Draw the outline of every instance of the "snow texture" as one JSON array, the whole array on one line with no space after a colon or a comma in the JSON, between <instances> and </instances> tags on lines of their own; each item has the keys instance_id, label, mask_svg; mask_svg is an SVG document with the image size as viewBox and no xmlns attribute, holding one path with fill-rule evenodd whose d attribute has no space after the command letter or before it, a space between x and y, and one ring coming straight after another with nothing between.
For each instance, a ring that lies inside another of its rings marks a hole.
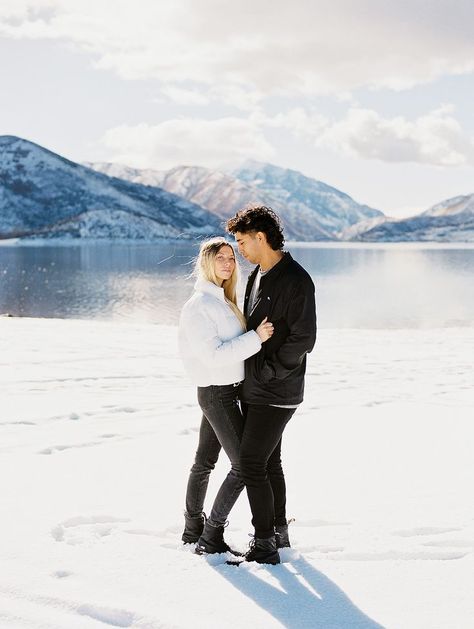
<instances>
[{"instance_id":1,"label":"snow texture","mask_svg":"<svg viewBox=\"0 0 474 629\"><path fill-rule=\"evenodd\" d=\"M185 484L197 442L200 417L194 388L184 379L174 327L65 320L2 319L0 323L0 367L2 515L0 546L0 628L99 629L105 626L149 629L338 628L468 629L474 617L472 578L474 572L473 427L474 395L472 385L473 329L377 330L323 330L308 363L306 399L286 429L283 442L283 460L287 475L289 516L297 518L289 527L293 548L282 551L281 566L227 566L225 555L198 557L180 542ZM251 526L245 493L231 514L225 537L232 546L245 551ZM211 477L206 510L229 465L223 454Z\"/></svg>"}]
</instances>

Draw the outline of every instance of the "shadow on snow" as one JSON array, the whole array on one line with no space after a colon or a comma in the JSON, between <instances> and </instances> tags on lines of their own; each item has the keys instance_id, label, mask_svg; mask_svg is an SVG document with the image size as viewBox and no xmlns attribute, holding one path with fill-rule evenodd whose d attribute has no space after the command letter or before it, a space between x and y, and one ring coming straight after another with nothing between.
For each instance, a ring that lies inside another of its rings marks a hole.
<instances>
[{"instance_id":1,"label":"shadow on snow","mask_svg":"<svg viewBox=\"0 0 474 629\"><path fill-rule=\"evenodd\" d=\"M383 629L383 626L371 619L355 606L344 592L326 576L317 570L302 557L285 564L270 568L272 577L277 579L282 590L267 583L247 569L220 565L214 566L217 572L245 595L270 614L285 627L293 629L305 628L320 629Z\"/></svg>"}]
</instances>

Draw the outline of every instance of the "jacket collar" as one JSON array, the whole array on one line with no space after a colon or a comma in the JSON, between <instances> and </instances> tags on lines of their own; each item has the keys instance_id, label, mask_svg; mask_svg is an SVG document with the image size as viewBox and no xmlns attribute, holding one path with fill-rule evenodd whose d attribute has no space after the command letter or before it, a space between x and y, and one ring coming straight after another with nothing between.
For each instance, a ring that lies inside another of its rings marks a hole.
<instances>
[{"instance_id":1,"label":"jacket collar","mask_svg":"<svg viewBox=\"0 0 474 629\"><path fill-rule=\"evenodd\" d=\"M259 284L260 291L264 289L266 284L268 281L273 282L272 278L276 279L281 272L294 260L289 252L285 252L281 260L262 276ZM260 267L256 266L249 276L247 283L244 299L244 313L248 320L251 318L248 312L248 304L252 286Z\"/></svg>"},{"instance_id":2,"label":"jacket collar","mask_svg":"<svg viewBox=\"0 0 474 629\"><path fill-rule=\"evenodd\" d=\"M261 285L265 283L269 277L277 276L293 259L289 252L283 252L284 254L282 258L270 269L262 276L261 281ZM247 288L250 289L251 286L256 275L260 268L259 264L251 273L248 280Z\"/></svg>"},{"instance_id":3,"label":"jacket collar","mask_svg":"<svg viewBox=\"0 0 474 629\"><path fill-rule=\"evenodd\" d=\"M203 294L208 294L217 298L224 302L225 300L224 289L207 280L202 279L198 279L194 286L195 291L205 293Z\"/></svg>"},{"instance_id":4,"label":"jacket collar","mask_svg":"<svg viewBox=\"0 0 474 629\"><path fill-rule=\"evenodd\" d=\"M289 252L283 252L283 256L272 268L268 270L262 278L266 278L269 276L278 275L293 259Z\"/></svg>"}]
</instances>

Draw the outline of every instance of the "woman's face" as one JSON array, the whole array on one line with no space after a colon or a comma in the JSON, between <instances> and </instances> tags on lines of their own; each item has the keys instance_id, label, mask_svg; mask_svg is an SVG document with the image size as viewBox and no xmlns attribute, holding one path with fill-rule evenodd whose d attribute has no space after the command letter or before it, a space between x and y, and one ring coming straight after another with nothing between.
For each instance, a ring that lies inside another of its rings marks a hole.
<instances>
[{"instance_id":1,"label":"woman's face","mask_svg":"<svg viewBox=\"0 0 474 629\"><path fill-rule=\"evenodd\" d=\"M215 257L214 262L214 268L216 276L221 283L225 280L228 280L232 275L236 265L234 253L232 247L225 245L220 248Z\"/></svg>"}]
</instances>

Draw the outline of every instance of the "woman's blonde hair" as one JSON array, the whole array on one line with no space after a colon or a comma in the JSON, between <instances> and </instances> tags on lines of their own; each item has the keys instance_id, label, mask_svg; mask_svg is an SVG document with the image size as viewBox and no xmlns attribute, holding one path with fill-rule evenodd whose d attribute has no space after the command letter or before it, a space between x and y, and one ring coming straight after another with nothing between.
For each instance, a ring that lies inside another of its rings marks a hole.
<instances>
[{"instance_id":1,"label":"woman's blonde hair","mask_svg":"<svg viewBox=\"0 0 474 629\"><path fill-rule=\"evenodd\" d=\"M233 246L225 238L218 237L202 241L195 266L195 274L202 279L209 281L221 287L220 281L217 277L215 271L215 259L220 250L225 246L230 247L234 255L235 261L235 266L232 274L230 278L223 281L222 286L225 298L227 302L238 318L244 330L246 329L245 317L237 305L236 289L239 277L239 269L237 260Z\"/></svg>"}]
</instances>

